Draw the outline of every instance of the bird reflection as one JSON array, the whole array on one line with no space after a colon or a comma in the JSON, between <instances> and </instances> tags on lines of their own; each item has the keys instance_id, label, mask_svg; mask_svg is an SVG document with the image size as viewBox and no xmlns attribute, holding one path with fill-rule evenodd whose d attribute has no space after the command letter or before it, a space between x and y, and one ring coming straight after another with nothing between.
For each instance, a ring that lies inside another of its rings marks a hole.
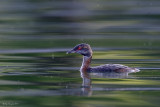
<instances>
[{"instance_id":1,"label":"bird reflection","mask_svg":"<svg viewBox=\"0 0 160 107\"><path fill-rule=\"evenodd\" d=\"M89 86L83 86L81 87L82 95L87 96L85 95L90 96L92 95L92 86L91 85Z\"/></svg>"},{"instance_id":2,"label":"bird reflection","mask_svg":"<svg viewBox=\"0 0 160 107\"><path fill-rule=\"evenodd\" d=\"M81 95L90 96L91 96L93 91L92 90L91 77L102 78L127 78L128 77L128 73L113 73L115 72L107 73L103 73L97 72L99 73L90 73L86 74L90 77L89 79L85 77L87 76L82 76L83 80L81 90L82 91Z\"/></svg>"}]
</instances>

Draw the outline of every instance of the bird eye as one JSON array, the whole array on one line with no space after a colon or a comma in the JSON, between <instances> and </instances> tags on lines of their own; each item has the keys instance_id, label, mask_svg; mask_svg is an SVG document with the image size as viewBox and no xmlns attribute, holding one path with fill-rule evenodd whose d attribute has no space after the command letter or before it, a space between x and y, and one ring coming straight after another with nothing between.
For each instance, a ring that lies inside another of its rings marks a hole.
<instances>
[{"instance_id":1,"label":"bird eye","mask_svg":"<svg viewBox=\"0 0 160 107\"><path fill-rule=\"evenodd\" d=\"M83 48L79 46L77 49L77 50L81 50Z\"/></svg>"}]
</instances>

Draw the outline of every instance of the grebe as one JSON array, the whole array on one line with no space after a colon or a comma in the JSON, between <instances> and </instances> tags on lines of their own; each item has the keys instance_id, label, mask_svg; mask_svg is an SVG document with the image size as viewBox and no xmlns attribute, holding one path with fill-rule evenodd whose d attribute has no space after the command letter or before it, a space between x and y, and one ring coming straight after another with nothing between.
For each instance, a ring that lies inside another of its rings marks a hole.
<instances>
[{"instance_id":1,"label":"grebe","mask_svg":"<svg viewBox=\"0 0 160 107\"><path fill-rule=\"evenodd\" d=\"M83 82L86 82L82 84L90 84L90 75L88 73L96 72L96 73L98 72L103 73L101 72L106 73L112 73L110 72L119 73L130 73L139 72L140 70L136 68L130 68L130 67L119 64L107 64L94 67L90 67L90 65L92 57L92 50L89 44L81 43L83 44L80 44L76 45L73 49L67 52L67 54L72 53L77 53L83 55L83 60L81 68L80 69L82 79L83 77Z\"/></svg>"}]
</instances>

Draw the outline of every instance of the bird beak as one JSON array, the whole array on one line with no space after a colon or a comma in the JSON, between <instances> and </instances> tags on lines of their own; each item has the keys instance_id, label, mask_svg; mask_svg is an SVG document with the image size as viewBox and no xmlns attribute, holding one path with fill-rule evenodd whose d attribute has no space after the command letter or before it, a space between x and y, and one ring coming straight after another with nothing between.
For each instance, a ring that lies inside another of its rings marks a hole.
<instances>
[{"instance_id":1,"label":"bird beak","mask_svg":"<svg viewBox=\"0 0 160 107\"><path fill-rule=\"evenodd\" d=\"M75 53L77 51L73 50L69 50L71 51L67 51L66 54Z\"/></svg>"}]
</instances>

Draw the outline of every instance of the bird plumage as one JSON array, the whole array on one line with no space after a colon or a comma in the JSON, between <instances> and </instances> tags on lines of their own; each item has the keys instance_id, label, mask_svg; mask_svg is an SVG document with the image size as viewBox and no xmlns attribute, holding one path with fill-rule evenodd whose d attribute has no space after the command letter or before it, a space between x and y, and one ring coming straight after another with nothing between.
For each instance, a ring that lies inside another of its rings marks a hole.
<instances>
[{"instance_id":1,"label":"bird plumage","mask_svg":"<svg viewBox=\"0 0 160 107\"><path fill-rule=\"evenodd\" d=\"M87 85L85 84L89 85L91 81L90 80L90 75L87 73L115 73L113 74L117 73L115 74L122 73L128 73L126 74L130 73L139 72L140 70L136 68L131 68L127 66L119 64L107 64L94 67L90 67L90 65L92 57L92 50L89 44L81 43L83 44L80 44L76 45L73 49L67 52L67 54L70 53L77 53L83 55L83 59L81 69L80 67L81 76L83 79L84 84Z\"/></svg>"}]
</instances>

